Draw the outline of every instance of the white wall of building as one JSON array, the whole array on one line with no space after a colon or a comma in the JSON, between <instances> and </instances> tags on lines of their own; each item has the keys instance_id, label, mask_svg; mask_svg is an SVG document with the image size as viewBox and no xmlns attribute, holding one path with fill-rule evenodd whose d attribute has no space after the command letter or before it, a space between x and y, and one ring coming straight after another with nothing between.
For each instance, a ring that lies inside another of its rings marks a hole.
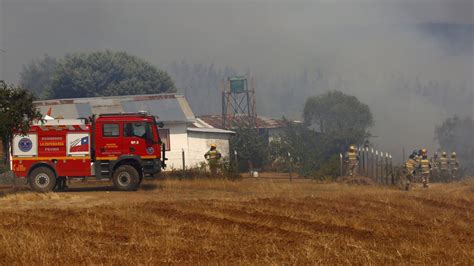
<instances>
[{"instance_id":1,"label":"white wall of building","mask_svg":"<svg viewBox=\"0 0 474 266\"><path fill-rule=\"evenodd\" d=\"M211 144L217 144L217 150L221 153L223 157L229 157L229 142L230 134L215 133L205 132L194 132L190 131L188 134L188 140L189 146L187 159L189 163L188 166L199 166L200 163L205 162L204 154L210 149Z\"/></svg>"},{"instance_id":2,"label":"white wall of building","mask_svg":"<svg viewBox=\"0 0 474 266\"><path fill-rule=\"evenodd\" d=\"M170 151L165 152L168 159L167 164L167 168L164 170L182 169L182 151L184 148L185 152L188 148L188 141L187 124L183 122L184 123L166 123L163 129L169 129L170 133Z\"/></svg>"},{"instance_id":3,"label":"white wall of building","mask_svg":"<svg viewBox=\"0 0 474 266\"><path fill-rule=\"evenodd\" d=\"M225 158L229 155L229 139L231 135L226 133L204 132L198 132L188 131L188 124L184 123L165 123L163 129L169 129L170 135L170 151L166 151L167 163L167 167L164 171L181 170L182 168L182 153L184 149L186 168L198 167L203 162L205 162L204 155L209 149L211 144L216 144L218 149Z\"/></svg>"}]
</instances>

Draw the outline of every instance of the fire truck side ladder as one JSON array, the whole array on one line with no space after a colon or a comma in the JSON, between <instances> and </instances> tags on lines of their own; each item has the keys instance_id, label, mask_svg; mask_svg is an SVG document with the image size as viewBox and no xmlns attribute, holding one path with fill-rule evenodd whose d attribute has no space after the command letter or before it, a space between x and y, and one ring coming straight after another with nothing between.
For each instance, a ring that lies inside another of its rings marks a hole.
<instances>
[{"instance_id":1,"label":"fire truck side ladder","mask_svg":"<svg viewBox=\"0 0 474 266\"><path fill-rule=\"evenodd\" d=\"M109 177L110 177L110 170L109 165L110 167L110 162L108 161L100 161L100 177L98 178Z\"/></svg>"}]
</instances>

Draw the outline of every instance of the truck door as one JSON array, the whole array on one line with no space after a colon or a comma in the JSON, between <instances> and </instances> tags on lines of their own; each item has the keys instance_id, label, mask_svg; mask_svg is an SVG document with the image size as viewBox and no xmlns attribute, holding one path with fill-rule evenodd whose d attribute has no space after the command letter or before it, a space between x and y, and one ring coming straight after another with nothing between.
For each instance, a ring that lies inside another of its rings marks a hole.
<instances>
[{"instance_id":1,"label":"truck door","mask_svg":"<svg viewBox=\"0 0 474 266\"><path fill-rule=\"evenodd\" d=\"M153 146L153 138L152 123L148 122L124 122L123 147L123 154L127 154L139 156L143 159L156 159L154 144Z\"/></svg>"},{"instance_id":2,"label":"truck door","mask_svg":"<svg viewBox=\"0 0 474 266\"><path fill-rule=\"evenodd\" d=\"M116 160L118 156L122 155L122 144L123 146L121 135L121 124L118 122L108 122L104 122L96 123L96 142L95 144L96 160Z\"/></svg>"}]
</instances>

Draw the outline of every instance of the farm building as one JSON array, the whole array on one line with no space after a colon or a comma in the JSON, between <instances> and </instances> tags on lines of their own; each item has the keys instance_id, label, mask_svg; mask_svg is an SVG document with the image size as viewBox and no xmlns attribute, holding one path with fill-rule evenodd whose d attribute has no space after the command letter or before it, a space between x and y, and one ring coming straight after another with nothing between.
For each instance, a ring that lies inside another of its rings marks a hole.
<instances>
[{"instance_id":1,"label":"farm building","mask_svg":"<svg viewBox=\"0 0 474 266\"><path fill-rule=\"evenodd\" d=\"M167 158L167 170L182 168L182 156L183 150L185 155L185 163L187 168L199 165L204 159L204 154L209 148L210 144L214 143L218 145L218 149L224 157L229 155L229 139L234 132L213 127L196 118L187 101L184 96L177 94L156 94L152 95L141 95L119 96L87 98L59 99L39 101L35 102L42 114L46 114L51 110L50 116L57 118L84 118L96 114L147 111L149 114L157 116L159 121L163 122L164 127L159 129L159 133L166 146Z\"/></svg>"},{"instance_id":2,"label":"farm building","mask_svg":"<svg viewBox=\"0 0 474 266\"><path fill-rule=\"evenodd\" d=\"M288 125L286 121L281 119L277 119L260 116L256 116L256 123L260 134L264 136L268 142L274 139L279 137L284 131L284 130ZM200 116L199 119L201 120L209 127L224 129L224 123L222 115L210 115ZM227 121L231 121L232 117L228 115Z\"/></svg>"}]
</instances>

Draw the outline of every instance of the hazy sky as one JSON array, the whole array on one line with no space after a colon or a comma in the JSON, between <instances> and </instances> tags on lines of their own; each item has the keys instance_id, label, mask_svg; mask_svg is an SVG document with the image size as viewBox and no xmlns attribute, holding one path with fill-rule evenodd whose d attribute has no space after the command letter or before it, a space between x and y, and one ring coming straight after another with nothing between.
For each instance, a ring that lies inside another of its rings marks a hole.
<instances>
[{"instance_id":1,"label":"hazy sky","mask_svg":"<svg viewBox=\"0 0 474 266\"><path fill-rule=\"evenodd\" d=\"M241 0L171 0L167 1L119 0L1 0L1 44L8 52L4 57L4 73L7 80L15 81L22 64L45 53L56 56L69 52L110 48L127 51L150 60L159 65L183 59L244 67L275 70L311 63L316 55L331 55L341 43L356 42L363 38L386 34L387 27L410 25L421 22L473 23L473 0L365 0L276 1L266 0L249 1Z\"/></svg>"},{"instance_id":2,"label":"hazy sky","mask_svg":"<svg viewBox=\"0 0 474 266\"><path fill-rule=\"evenodd\" d=\"M448 114L422 99L393 99L390 90L394 88L393 75L450 83L454 87L473 89L474 52L472 31L457 33L455 37L429 34L420 29L419 23L438 23L474 26L474 0L329 0L301 1L253 0L167 0L146 1L134 0L0 0L0 46L6 53L0 53L0 76L11 82L16 82L22 65L45 54L59 57L70 52L99 50L103 49L122 50L143 58L158 66L165 66L176 61L186 60L191 63L214 64L218 66L231 66L237 69L250 69L257 79L270 79L283 73L297 73L305 69L323 69L334 81L330 86L354 94L369 105L375 113L376 124L375 133L385 138L378 143L383 149L398 150L401 143L409 139L407 146L422 142L433 148L433 126ZM467 107L463 113L474 115L474 107ZM256 99L268 106L271 99ZM408 115L403 111L418 107ZM269 110L263 110L264 114L272 116ZM283 106L278 114L286 114ZM401 128L407 133L399 134Z\"/></svg>"}]
</instances>

